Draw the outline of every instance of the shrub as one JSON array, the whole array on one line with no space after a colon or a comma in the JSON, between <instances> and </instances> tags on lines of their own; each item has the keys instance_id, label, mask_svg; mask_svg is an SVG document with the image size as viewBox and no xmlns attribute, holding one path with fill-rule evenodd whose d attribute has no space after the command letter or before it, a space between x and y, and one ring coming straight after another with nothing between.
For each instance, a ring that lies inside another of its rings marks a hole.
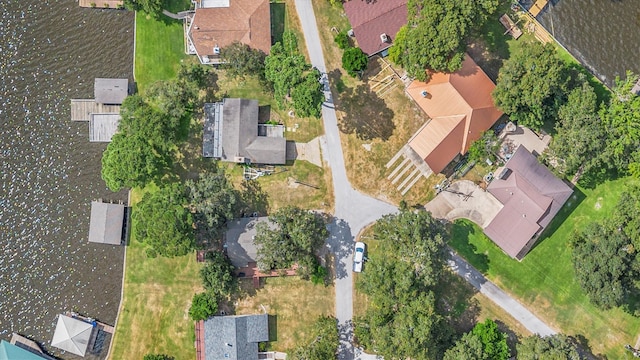
<instances>
[{"instance_id":1,"label":"shrub","mask_svg":"<svg viewBox=\"0 0 640 360\"><path fill-rule=\"evenodd\" d=\"M345 49L349 47L350 47L350 42L349 37L346 31L340 31L334 38L334 40L340 49Z\"/></svg>"}]
</instances>

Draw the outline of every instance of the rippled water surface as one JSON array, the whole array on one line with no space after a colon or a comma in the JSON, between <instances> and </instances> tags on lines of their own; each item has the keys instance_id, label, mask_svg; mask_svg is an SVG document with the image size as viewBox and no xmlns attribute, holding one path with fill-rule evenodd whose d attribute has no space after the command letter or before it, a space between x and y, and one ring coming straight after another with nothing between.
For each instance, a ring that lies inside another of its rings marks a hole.
<instances>
[{"instance_id":1,"label":"rippled water surface","mask_svg":"<svg viewBox=\"0 0 640 360\"><path fill-rule=\"evenodd\" d=\"M611 87L617 75L624 77L626 70L632 70L635 74L640 74L640 0L554 0L555 6L551 6L542 14L538 18L549 32L553 32L558 41L564 46L599 78Z\"/></svg>"},{"instance_id":2,"label":"rippled water surface","mask_svg":"<svg viewBox=\"0 0 640 360\"><path fill-rule=\"evenodd\" d=\"M26 335L48 347L55 327L55 315L66 310L74 310L113 325L119 304L124 248L88 244L90 201L95 199L126 200L126 193L111 194L100 177L100 160L105 144L88 143L88 124L70 122L70 98L93 98L93 81L95 77L132 77L133 45L133 13L113 10L80 9L75 0L0 0L0 314L0 339L9 340L12 331Z\"/></svg>"}]
</instances>

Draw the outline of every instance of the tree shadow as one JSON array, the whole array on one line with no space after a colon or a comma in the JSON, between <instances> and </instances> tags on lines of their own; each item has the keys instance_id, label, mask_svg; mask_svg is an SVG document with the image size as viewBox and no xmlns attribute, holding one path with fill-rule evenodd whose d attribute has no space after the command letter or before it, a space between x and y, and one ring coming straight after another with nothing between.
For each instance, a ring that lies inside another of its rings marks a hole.
<instances>
[{"instance_id":1,"label":"tree shadow","mask_svg":"<svg viewBox=\"0 0 640 360\"><path fill-rule=\"evenodd\" d=\"M259 124L263 124L268 123L271 117L271 105L263 105L258 107L258 122Z\"/></svg>"},{"instance_id":2,"label":"tree shadow","mask_svg":"<svg viewBox=\"0 0 640 360\"><path fill-rule=\"evenodd\" d=\"M511 354L516 354L516 346L519 342L518 339L518 335L506 324L498 319L494 319L494 321L497 325L499 330L506 335L506 341L509 348Z\"/></svg>"},{"instance_id":3,"label":"tree shadow","mask_svg":"<svg viewBox=\"0 0 640 360\"><path fill-rule=\"evenodd\" d=\"M478 253L477 247L469 241L470 236L476 234L476 227L469 221L464 221L458 220L450 225L450 229L451 237L450 244L458 253L461 256L481 273L486 273L489 269L489 259L487 255L483 253Z\"/></svg>"},{"instance_id":4,"label":"tree shadow","mask_svg":"<svg viewBox=\"0 0 640 360\"><path fill-rule=\"evenodd\" d=\"M474 297L478 291L474 287L459 276L449 271L445 271L442 276L435 290L438 295L438 306L440 309L440 313L445 314L456 334L462 334L469 331L474 327L478 320L481 310L479 302Z\"/></svg>"},{"instance_id":5,"label":"tree shadow","mask_svg":"<svg viewBox=\"0 0 640 360\"><path fill-rule=\"evenodd\" d=\"M581 357L582 358L588 360L606 360L608 356L601 354L593 354L591 347L588 340L582 335L577 335L573 336L569 336L570 341L572 341Z\"/></svg>"},{"instance_id":6,"label":"tree shadow","mask_svg":"<svg viewBox=\"0 0 640 360\"><path fill-rule=\"evenodd\" d=\"M285 29L285 22L286 4L283 2L271 2L270 5L271 29L271 45L282 41L282 37Z\"/></svg>"},{"instance_id":7,"label":"tree shadow","mask_svg":"<svg viewBox=\"0 0 640 360\"><path fill-rule=\"evenodd\" d=\"M394 112L388 108L384 100L377 95L367 84L360 84L354 88L346 87L339 97L339 101L336 102L336 108L345 114L339 121L339 128L343 133L350 134L355 134L360 140L371 140L377 138L385 141L389 139L395 129L395 125L393 121Z\"/></svg>"},{"instance_id":8,"label":"tree shadow","mask_svg":"<svg viewBox=\"0 0 640 360\"><path fill-rule=\"evenodd\" d=\"M573 187L574 192L555 216L551 222L544 230L538 239L529 251L530 252L539 246L543 241L552 236L565 221L577 208L584 200L587 196L577 187Z\"/></svg>"},{"instance_id":9,"label":"tree shadow","mask_svg":"<svg viewBox=\"0 0 640 360\"><path fill-rule=\"evenodd\" d=\"M261 215L267 215L269 212L269 202L268 193L264 191L258 181L246 180L242 184L242 188L240 192L241 196L241 213L246 214L251 214L255 212Z\"/></svg>"}]
</instances>

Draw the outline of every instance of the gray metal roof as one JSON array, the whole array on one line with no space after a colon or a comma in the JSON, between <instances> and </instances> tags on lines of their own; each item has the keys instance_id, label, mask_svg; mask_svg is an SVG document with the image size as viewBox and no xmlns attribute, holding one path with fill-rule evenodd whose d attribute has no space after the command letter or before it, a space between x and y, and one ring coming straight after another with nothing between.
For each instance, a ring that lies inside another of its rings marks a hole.
<instances>
[{"instance_id":1,"label":"gray metal roof","mask_svg":"<svg viewBox=\"0 0 640 360\"><path fill-rule=\"evenodd\" d=\"M258 342L265 342L269 340L268 326L268 314L257 315L215 316L204 321L205 356L205 360L258 360Z\"/></svg>"},{"instance_id":2,"label":"gray metal roof","mask_svg":"<svg viewBox=\"0 0 640 360\"><path fill-rule=\"evenodd\" d=\"M118 131L118 125L121 119L120 113L108 113L106 114L91 114L91 118L89 122L89 142L110 142L113 136Z\"/></svg>"},{"instance_id":3,"label":"gray metal roof","mask_svg":"<svg viewBox=\"0 0 640 360\"><path fill-rule=\"evenodd\" d=\"M93 331L93 325L83 321L60 314L58 320L54 335L51 341L51 345L58 348L84 357Z\"/></svg>"},{"instance_id":4,"label":"gray metal roof","mask_svg":"<svg viewBox=\"0 0 640 360\"><path fill-rule=\"evenodd\" d=\"M283 136L284 127L276 126L272 128L266 125L258 125L258 100L227 98L222 103L210 104L205 104L205 120L203 140L203 156L218 158L223 161L240 163L245 162L269 164L286 164L286 140ZM259 134L259 127L264 135Z\"/></svg>"},{"instance_id":5,"label":"gray metal roof","mask_svg":"<svg viewBox=\"0 0 640 360\"><path fill-rule=\"evenodd\" d=\"M125 205L116 204L112 204L93 201L91 204L91 213L89 235L89 242L117 245L121 245L125 209Z\"/></svg>"},{"instance_id":6,"label":"gray metal roof","mask_svg":"<svg viewBox=\"0 0 640 360\"><path fill-rule=\"evenodd\" d=\"M94 89L94 95L96 103L107 104L121 104L128 94L128 79L97 78L95 78Z\"/></svg>"}]
</instances>

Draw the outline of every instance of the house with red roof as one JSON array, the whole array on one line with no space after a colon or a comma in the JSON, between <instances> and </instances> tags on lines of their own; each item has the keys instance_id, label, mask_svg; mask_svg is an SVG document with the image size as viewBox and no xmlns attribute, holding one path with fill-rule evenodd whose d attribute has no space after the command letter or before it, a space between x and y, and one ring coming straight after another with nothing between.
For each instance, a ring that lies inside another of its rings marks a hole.
<instances>
[{"instance_id":1,"label":"house with red roof","mask_svg":"<svg viewBox=\"0 0 640 360\"><path fill-rule=\"evenodd\" d=\"M517 259L522 259L533 246L542 232L549 224L574 191L565 182L558 178L543 165L539 163L536 157L521 144L505 165L496 171L497 177L487 186L487 191L497 199L503 206L493 219L484 229L484 233L508 255Z\"/></svg>"},{"instance_id":2,"label":"house with red roof","mask_svg":"<svg viewBox=\"0 0 640 360\"><path fill-rule=\"evenodd\" d=\"M345 12L353 29L353 33L357 40L359 46L366 55L372 56L381 52L387 49L391 46L396 35L400 28L407 23L407 0L349 0L343 4Z\"/></svg>"},{"instance_id":3,"label":"house with red roof","mask_svg":"<svg viewBox=\"0 0 640 360\"><path fill-rule=\"evenodd\" d=\"M431 73L428 82L415 80L406 88L406 92L427 115L429 119L408 142L409 147L422 159L426 162L433 173L439 173L458 155L462 155L466 153L473 142L481 137L482 133L490 128L503 114L494 104L490 94L496 86L482 69L474 62L472 58L466 55L461 69L453 73Z\"/></svg>"}]
</instances>

